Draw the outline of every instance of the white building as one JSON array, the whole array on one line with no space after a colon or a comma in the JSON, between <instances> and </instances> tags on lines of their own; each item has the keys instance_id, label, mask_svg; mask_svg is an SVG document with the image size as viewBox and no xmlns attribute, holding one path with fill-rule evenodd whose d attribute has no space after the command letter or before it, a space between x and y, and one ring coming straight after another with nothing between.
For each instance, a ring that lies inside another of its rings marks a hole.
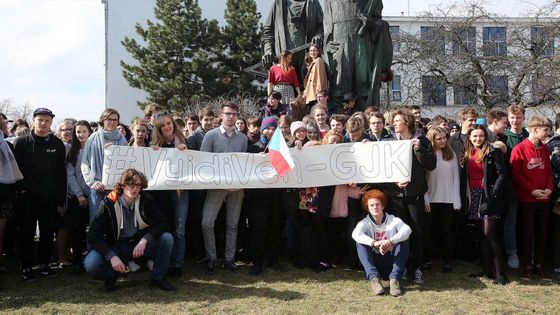
<instances>
[{"instance_id":1,"label":"white building","mask_svg":"<svg viewBox=\"0 0 560 315\"><path fill-rule=\"evenodd\" d=\"M459 88L445 85L438 82L437 77L425 69L398 64L393 67L395 78L389 85L389 101L393 104L416 104L422 106L425 110L425 116L431 117L436 114L441 114L452 117L462 108L473 104L473 97ZM479 19L470 25L462 35L462 44L478 56L519 56L525 54L516 47L508 47L510 33L517 32L521 31L529 43L544 39L546 26L556 21L548 18L541 18L537 21L533 18L499 18L494 20L488 19ZM409 34L421 39L432 40L437 28L437 18L409 17L400 17L392 16L383 18L389 23L394 45L395 60L405 51L401 38L402 34ZM514 79L506 71L499 73L492 74L490 78L493 92L497 94L510 92ZM445 61L446 56L459 53L461 47L443 35L441 41L437 43L437 50ZM556 59L558 39L553 37L544 49L543 54ZM522 87L524 100L529 102L532 98L534 85L527 84ZM445 18L440 27L448 28L459 19ZM559 112L552 106L545 106L544 111L549 115L553 112ZM387 100L386 93L382 93L382 102ZM559 103L557 98L550 103Z\"/></svg>"}]
</instances>

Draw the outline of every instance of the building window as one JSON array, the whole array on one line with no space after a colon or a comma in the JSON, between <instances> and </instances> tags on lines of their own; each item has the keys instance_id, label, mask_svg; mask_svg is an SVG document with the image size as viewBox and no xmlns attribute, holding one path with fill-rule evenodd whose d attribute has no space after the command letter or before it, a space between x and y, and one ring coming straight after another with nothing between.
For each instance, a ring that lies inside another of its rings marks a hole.
<instances>
[{"instance_id":1,"label":"building window","mask_svg":"<svg viewBox=\"0 0 560 315\"><path fill-rule=\"evenodd\" d=\"M550 30L544 27L531 27L531 47L533 51L536 55L553 56L554 54L554 36L552 35Z\"/></svg>"},{"instance_id":2,"label":"building window","mask_svg":"<svg viewBox=\"0 0 560 315\"><path fill-rule=\"evenodd\" d=\"M401 91L401 76L399 75L394 75L393 79L390 83L390 90L391 100L400 102L402 98Z\"/></svg>"},{"instance_id":3,"label":"building window","mask_svg":"<svg viewBox=\"0 0 560 315\"><path fill-rule=\"evenodd\" d=\"M483 47L485 56L504 56L507 54L506 27L483 27Z\"/></svg>"},{"instance_id":4,"label":"building window","mask_svg":"<svg viewBox=\"0 0 560 315\"><path fill-rule=\"evenodd\" d=\"M467 27L467 28L455 31L453 42L453 53L456 54L464 54L462 53L474 54L476 50L476 27Z\"/></svg>"},{"instance_id":5,"label":"building window","mask_svg":"<svg viewBox=\"0 0 560 315\"><path fill-rule=\"evenodd\" d=\"M393 48L396 52L400 51L400 27L398 26L389 26L390 35L393 43Z\"/></svg>"},{"instance_id":6,"label":"building window","mask_svg":"<svg viewBox=\"0 0 560 315\"><path fill-rule=\"evenodd\" d=\"M429 51L432 51L440 55L445 55L445 45L444 32L441 31L441 28L437 27L435 28L431 26L421 26L421 40L426 43Z\"/></svg>"},{"instance_id":7,"label":"building window","mask_svg":"<svg viewBox=\"0 0 560 315\"><path fill-rule=\"evenodd\" d=\"M447 106L446 91L446 86L444 81L442 77L434 76L422 76L422 100L424 106Z\"/></svg>"},{"instance_id":8,"label":"building window","mask_svg":"<svg viewBox=\"0 0 560 315\"><path fill-rule=\"evenodd\" d=\"M476 104L476 86L472 85L474 86L455 86L453 87L454 99L454 105L463 105L472 106Z\"/></svg>"},{"instance_id":9,"label":"building window","mask_svg":"<svg viewBox=\"0 0 560 315\"><path fill-rule=\"evenodd\" d=\"M560 87L557 82L554 76L550 75L544 75L537 73L532 76L532 98L533 102L549 104L556 102L560 96Z\"/></svg>"},{"instance_id":10,"label":"building window","mask_svg":"<svg viewBox=\"0 0 560 315\"><path fill-rule=\"evenodd\" d=\"M508 82L508 76L489 76L488 81L488 89L492 96L490 98L490 103L493 105L503 105L509 103Z\"/></svg>"}]
</instances>

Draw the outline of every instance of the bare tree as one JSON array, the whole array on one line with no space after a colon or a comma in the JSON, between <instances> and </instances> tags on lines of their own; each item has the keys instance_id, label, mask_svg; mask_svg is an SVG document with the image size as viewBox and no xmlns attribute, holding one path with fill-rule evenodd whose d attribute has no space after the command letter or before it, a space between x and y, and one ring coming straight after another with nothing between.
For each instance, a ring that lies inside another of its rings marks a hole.
<instances>
[{"instance_id":1,"label":"bare tree","mask_svg":"<svg viewBox=\"0 0 560 315\"><path fill-rule=\"evenodd\" d=\"M538 107L542 105L556 108L560 103L560 59L553 42L560 37L560 19L550 17L560 14L560 1L555 1L526 13L527 18L505 18L489 13L479 1L471 1L461 5L441 6L420 16L417 21L421 25L420 32L400 32L399 45L393 63L396 71L407 75L401 83L401 89L406 90L404 103L420 103L430 106L448 105L444 95L453 94L453 104L479 107L483 111L498 106L522 102L529 107Z\"/></svg>"}]
</instances>

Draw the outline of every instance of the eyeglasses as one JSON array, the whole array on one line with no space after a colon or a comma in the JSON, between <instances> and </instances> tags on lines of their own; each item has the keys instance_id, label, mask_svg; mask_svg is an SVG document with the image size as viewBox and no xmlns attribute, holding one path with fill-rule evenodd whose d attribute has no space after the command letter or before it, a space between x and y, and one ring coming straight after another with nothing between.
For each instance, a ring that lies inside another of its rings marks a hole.
<instances>
[{"instance_id":1,"label":"eyeglasses","mask_svg":"<svg viewBox=\"0 0 560 315\"><path fill-rule=\"evenodd\" d=\"M223 114L229 117L230 116L236 116L239 114L236 112L223 112Z\"/></svg>"},{"instance_id":2,"label":"eyeglasses","mask_svg":"<svg viewBox=\"0 0 560 315\"><path fill-rule=\"evenodd\" d=\"M132 189L140 189L142 185L141 183L132 183L130 184L126 184L126 186Z\"/></svg>"},{"instance_id":3,"label":"eyeglasses","mask_svg":"<svg viewBox=\"0 0 560 315\"><path fill-rule=\"evenodd\" d=\"M59 131L63 132L68 133L72 132L73 129L62 129Z\"/></svg>"}]
</instances>

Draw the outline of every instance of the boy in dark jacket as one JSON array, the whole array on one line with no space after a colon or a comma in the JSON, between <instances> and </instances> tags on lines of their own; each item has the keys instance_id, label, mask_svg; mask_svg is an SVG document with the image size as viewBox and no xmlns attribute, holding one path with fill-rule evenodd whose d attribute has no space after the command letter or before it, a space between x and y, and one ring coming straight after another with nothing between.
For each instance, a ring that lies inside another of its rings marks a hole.
<instances>
[{"instance_id":1,"label":"boy in dark jacket","mask_svg":"<svg viewBox=\"0 0 560 315\"><path fill-rule=\"evenodd\" d=\"M414 116L409 110L402 109L395 111L393 117L393 124L396 140L412 140L413 150L411 182L401 182L388 185L387 192L390 202L389 212L394 215L402 219L412 230L411 245L411 251L413 258L411 265L414 270L414 281L419 284L424 283L424 276L422 272L421 267L424 261L424 243L423 239L424 213L424 195L427 190L426 170L435 170L436 164L436 158L431 143L427 138L417 131Z\"/></svg>"},{"instance_id":2,"label":"boy in dark jacket","mask_svg":"<svg viewBox=\"0 0 560 315\"><path fill-rule=\"evenodd\" d=\"M176 291L175 287L164 279L168 271L173 241L172 235L166 231L168 227L168 223L165 217L157 208L150 195L141 192L147 185L147 180L143 174L133 169L129 169L124 171L114 189L102 202L90 225L88 240L91 249L85 259L84 266L87 272L92 274L96 278L105 280L105 290L109 292L115 289L118 275L127 272L126 265L129 261L146 257L154 260L150 285L165 291Z\"/></svg>"},{"instance_id":3,"label":"boy in dark jacket","mask_svg":"<svg viewBox=\"0 0 560 315\"><path fill-rule=\"evenodd\" d=\"M66 171L65 156L66 152L64 144L50 130L54 116L50 110L45 108L37 108L33 114L33 129L30 135L16 140L14 144L14 156L25 179L18 182L18 189L22 196L23 206L20 215L20 256L22 268L22 279L27 280L33 280L35 276L32 269L33 263L33 239L35 235L37 222L39 222L40 233L38 258L39 264L39 275L47 276L55 273L48 267L53 241L53 236L56 228L57 206L64 205L66 198Z\"/></svg>"}]
</instances>

